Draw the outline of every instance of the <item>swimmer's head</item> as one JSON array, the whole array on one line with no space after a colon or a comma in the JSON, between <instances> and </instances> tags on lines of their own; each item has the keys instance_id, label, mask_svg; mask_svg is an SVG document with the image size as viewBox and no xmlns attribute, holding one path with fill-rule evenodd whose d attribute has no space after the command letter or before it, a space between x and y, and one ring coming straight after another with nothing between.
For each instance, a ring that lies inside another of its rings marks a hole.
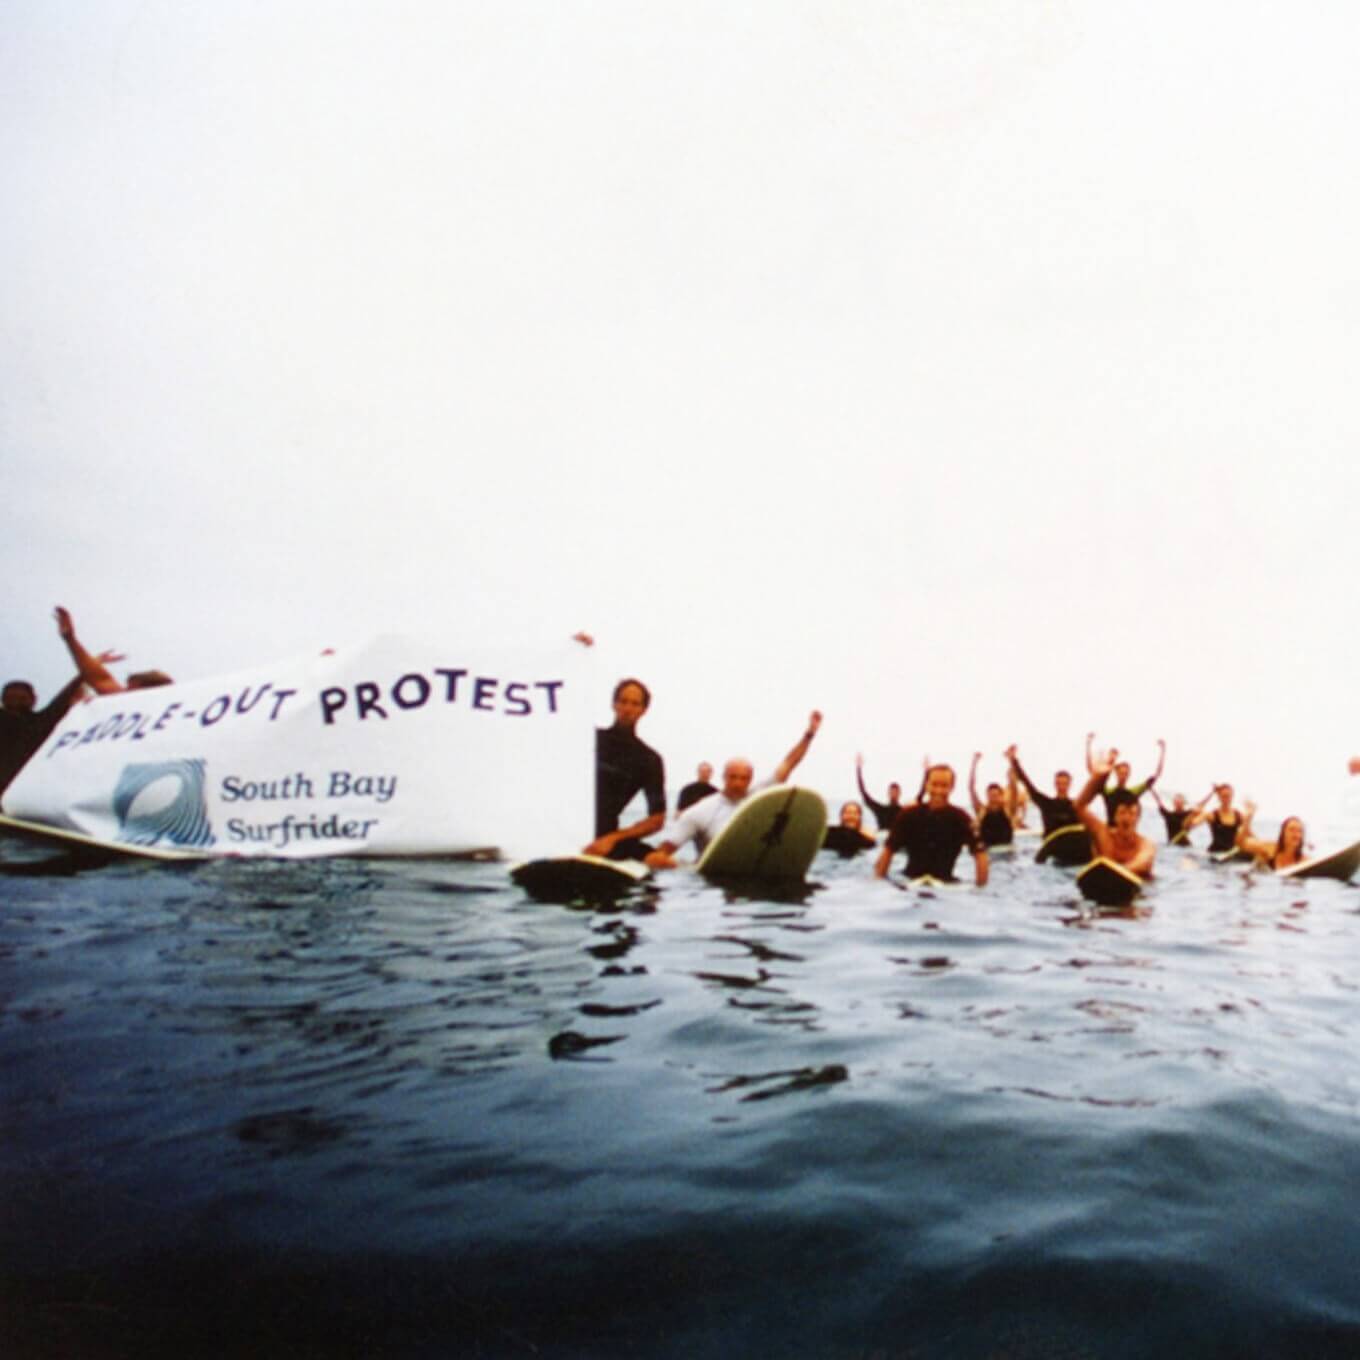
<instances>
[{"instance_id":1,"label":"swimmer's head","mask_svg":"<svg viewBox=\"0 0 1360 1360\"><path fill-rule=\"evenodd\" d=\"M1301 853L1305 837L1304 825L1298 816L1289 816L1282 822L1277 843L1279 850Z\"/></svg>"},{"instance_id":2,"label":"swimmer's head","mask_svg":"<svg viewBox=\"0 0 1360 1360\"><path fill-rule=\"evenodd\" d=\"M1131 767L1127 762L1119 761L1114 766L1114 773L1118 784L1122 786L1127 783L1128 778L1131 771Z\"/></svg>"},{"instance_id":3,"label":"swimmer's head","mask_svg":"<svg viewBox=\"0 0 1360 1360\"><path fill-rule=\"evenodd\" d=\"M1004 810L1004 791L1001 785L996 783L989 783L986 789L986 803L989 811L997 811Z\"/></svg>"},{"instance_id":4,"label":"swimmer's head","mask_svg":"<svg viewBox=\"0 0 1360 1360\"><path fill-rule=\"evenodd\" d=\"M1116 831L1129 832L1135 831L1137 827L1141 810L1138 800L1131 797L1117 800L1112 811L1111 825Z\"/></svg>"},{"instance_id":5,"label":"swimmer's head","mask_svg":"<svg viewBox=\"0 0 1360 1360\"><path fill-rule=\"evenodd\" d=\"M861 806L858 802L850 801L843 804L840 809L839 818L841 826L856 830L861 829L863 814Z\"/></svg>"},{"instance_id":6,"label":"swimmer's head","mask_svg":"<svg viewBox=\"0 0 1360 1360\"><path fill-rule=\"evenodd\" d=\"M955 783L955 775L952 767L946 764L932 765L927 771L925 781L925 801L932 806L940 806L947 802Z\"/></svg>"},{"instance_id":7,"label":"swimmer's head","mask_svg":"<svg viewBox=\"0 0 1360 1360\"><path fill-rule=\"evenodd\" d=\"M616 720L621 726L633 727L650 706L650 692L642 682L633 678L626 678L617 683L613 695L612 703Z\"/></svg>"},{"instance_id":8,"label":"swimmer's head","mask_svg":"<svg viewBox=\"0 0 1360 1360\"><path fill-rule=\"evenodd\" d=\"M711 764L707 762L701 762L697 769L697 776L699 781L706 783L712 782L713 768Z\"/></svg>"},{"instance_id":9,"label":"swimmer's head","mask_svg":"<svg viewBox=\"0 0 1360 1360\"><path fill-rule=\"evenodd\" d=\"M1225 783L1217 786L1216 791L1222 806L1225 810L1230 807L1233 795L1233 787L1229 784Z\"/></svg>"},{"instance_id":10,"label":"swimmer's head","mask_svg":"<svg viewBox=\"0 0 1360 1360\"><path fill-rule=\"evenodd\" d=\"M0 695L0 705L4 712L15 714L31 712L36 707L36 692L30 682L19 680L11 680L5 684Z\"/></svg>"},{"instance_id":11,"label":"swimmer's head","mask_svg":"<svg viewBox=\"0 0 1360 1360\"><path fill-rule=\"evenodd\" d=\"M888 789L888 799L889 803L896 803L900 801L901 793L901 787L899 783L894 782L889 784Z\"/></svg>"},{"instance_id":12,"label":"swimmer's head","mask_svg":"<svg viewBox=\"0 0 1360 1360\"><path fill-rule=\"evenodd\" d=\"M750 789L754 772L752 764L744 758L732 758L725 764L723 772L723 793L729 800L738 801L744 798Z\"/></svg>"},{"instance_id":13,"label":"swimmer's head","mask_svg":"<svg viewBox=\"0 0 1360 1360\"><path fill-rule=\"evenodd\" d=\"M1067 797L1070 789L1072 777L1069 771L1059 770L1054 776L1055 790L1058 797Z\"/></svg>"}]
</instances>

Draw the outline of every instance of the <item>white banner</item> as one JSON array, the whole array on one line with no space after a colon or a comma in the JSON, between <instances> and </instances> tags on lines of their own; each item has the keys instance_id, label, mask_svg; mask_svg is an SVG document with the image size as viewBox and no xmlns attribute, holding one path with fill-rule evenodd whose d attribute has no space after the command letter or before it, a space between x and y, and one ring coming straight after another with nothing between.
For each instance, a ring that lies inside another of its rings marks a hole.
<instances>
[{"instance_id":1,"label":"white banner","mask_svg":"<svg viewBox=\"0 0 1360 1360\"><path fill-rule=\"evenodd\" d=\"M465 646L408 638L385 638L343 653L301 658L224 677L114 694L76 705L3 794L4 814L71 830L115 844L187 850L223 856L411 855L459 853L494 848L511 858L573 852L592 839L594 774L593 684L589 649L565 639L560 647Z\"/></svg>"}]
</instances>

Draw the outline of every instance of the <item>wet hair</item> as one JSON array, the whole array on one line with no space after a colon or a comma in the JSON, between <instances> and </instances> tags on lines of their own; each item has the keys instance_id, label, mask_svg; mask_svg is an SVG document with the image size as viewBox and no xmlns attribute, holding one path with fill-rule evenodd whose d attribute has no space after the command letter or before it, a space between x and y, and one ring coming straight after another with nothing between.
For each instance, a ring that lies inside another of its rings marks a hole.
<instances>
[{"instance_id":1,"label":"wet hair","mask_svg":"<svg viewBox=\"0 0 1360 1360\"><path fill-rule=\"evenodd\" d=\"M1072 778L1071 774L1068 770L1060 769L1055 773L1055 780L1061 778L1065 778L1070 781Z\"/></svg>"},{"instance_id":2,"label":"wet hair","mask_svg":"<svg viewBox=\"0 0 1360 1360\"><path fill-rule=\"evenodd\" d=\"M36 700L36 691L34 687L30 682L20 679L13 679L4 683L3 687L0 687L0 694L6 691L17 688L25 691Z\"/></svg>"},{"instance_id":3,"label":"wet hair","mask_svg":"<svg viewBox=\"0 0 1360 1360\"><path fill-rule=\"evenodd\" d=\"M986 792L990 794L994 790L999 793L1004 793L1003 785L994 782L988 784L986 787Z\"/></svg>"},{"instance_id":4,"label":"wet hair","mask_svg":"<svg viewBox=\"0 0 1360 1360\"><path fill-rule=\"evenodd\" d=\"M1282 820L1276 842L1276 854L1284 850L1284 832L1290 822L1297 822L1300 832L1300 839L1299 854L1303 854L1303 845L1306 835L1306 829L1301 818L1293 815L1286 817Z\"/></svg>"},{"instance_id":5,"label":"wet hair","mask_svg":"<svg viewBox=\"0 0 1360 1360\"><path fill-rule=\"evenodd\" d=\"M1139 806L1139 799L1126 789L1121 788L1112 791L1109 797L1109 810L1111 823L1113 821L1114 815L1120 806L1129 805Z\"/></svg>"},{"instance_id":6,"label":"wet hair","mask_svg":"<svg viewBox=\"0 0 1360 1360\"><path fill-rule=\"evenodd\" d=\"M637 679L629 676L619 681L613 691L612 701L617 702L625 688L629 686L636 686L642 692L644 710L650 707L650 692L647 686Z\"/></svg>"}]
</instances>

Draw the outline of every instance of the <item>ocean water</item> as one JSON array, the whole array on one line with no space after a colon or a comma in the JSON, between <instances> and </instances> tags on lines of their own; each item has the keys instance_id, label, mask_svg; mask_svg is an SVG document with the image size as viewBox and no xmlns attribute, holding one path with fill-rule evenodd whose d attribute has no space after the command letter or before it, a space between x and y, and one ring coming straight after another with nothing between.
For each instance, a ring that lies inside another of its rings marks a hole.
<instances>
[{"instance_id":1,"label":"ocean water","mask_svg":"<svg viewBox=\"0 0 1360 1360\"><path fill-rule=\"evenodd\" d=\"M0 893L0 1356L809 1357L1353 1356L1360 1353L1360 889L1332 882L1290 883L1163 848L1159 880L1134 913L1095 914L1081 903L1068 871L999 859L990 886L921 893L871 879L870 863L820 856L805 888L781 895L737 894L681 873L607 908L537 903L511 885L503 865L364 861L73 866L7 848Z\"/></svg>"}]
</instances>

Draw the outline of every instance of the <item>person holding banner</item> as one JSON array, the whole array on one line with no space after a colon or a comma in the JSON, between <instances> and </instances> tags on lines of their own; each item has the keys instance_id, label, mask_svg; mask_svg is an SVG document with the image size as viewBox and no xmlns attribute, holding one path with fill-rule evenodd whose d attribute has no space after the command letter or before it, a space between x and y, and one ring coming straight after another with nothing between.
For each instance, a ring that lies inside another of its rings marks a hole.
<instances>
[{"instance_id":1,"label":"person holding banner","mask_svg":"<svg viewBox=\"0 0 1360 1360\"><path fill-rule=\"evenodd\" d=\"M613 694L614 723L610 727L596 730L596 795L595 840L585 847L586 854L621 860L641 858L652 849L643 839L665 826L664 763L660 755L637 736L636 725L650 705L650 692L641 681L628 677L617 684ZM648 809L646 817L621 829L619 819L627 805L639 791L644 794Z\"/></svg>"},{"instance_id":2,"label":"person holding banner","mask_svg":"<svg viewBox=\"0 0 1360 1360\"><path fill-rule=\"evenodd\" d=\"M78 673L52 700L45 708L36 711L36 692L32 684L24 680L7 681L0 693L0 793L5 789L60 722L79 695L84 685L83 677Z\"/></svg>"}]
</instances>

